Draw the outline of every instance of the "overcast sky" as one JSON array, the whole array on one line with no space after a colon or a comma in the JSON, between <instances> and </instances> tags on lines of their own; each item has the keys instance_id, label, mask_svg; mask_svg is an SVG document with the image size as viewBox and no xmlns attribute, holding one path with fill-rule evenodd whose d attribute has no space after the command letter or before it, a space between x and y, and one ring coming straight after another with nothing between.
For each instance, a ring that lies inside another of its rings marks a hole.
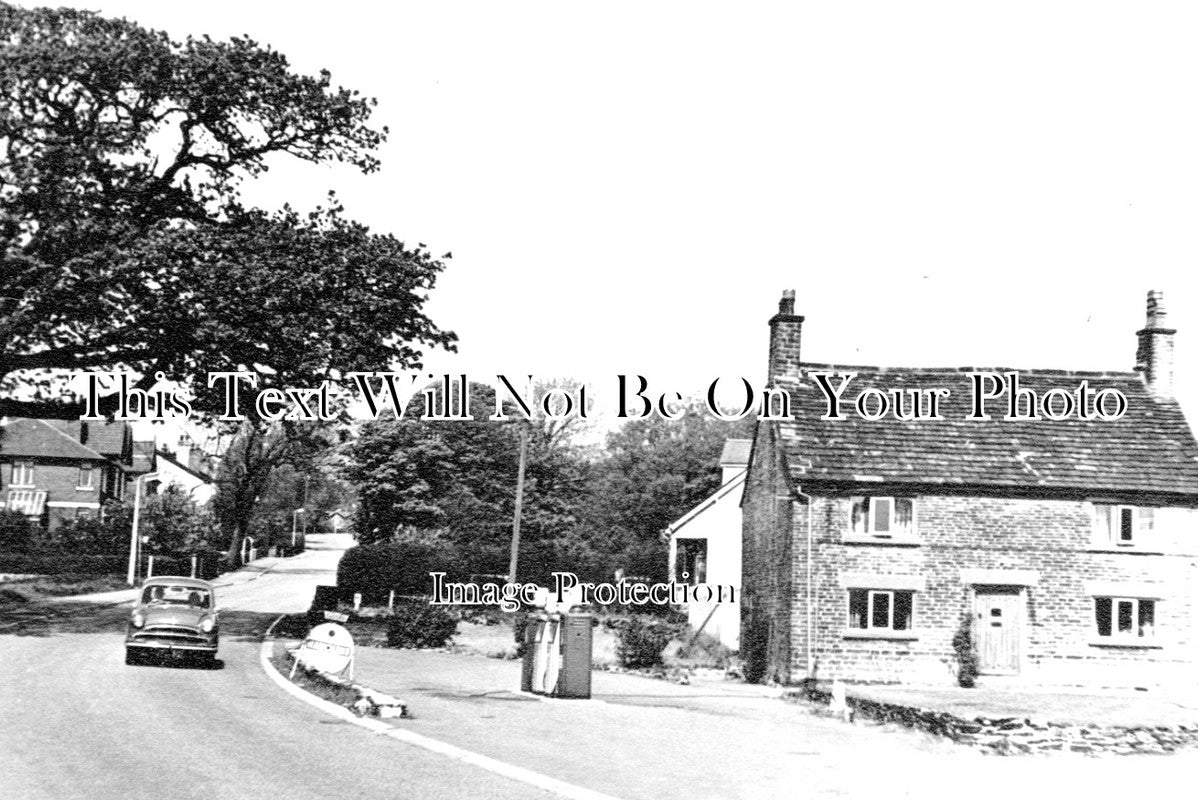
<instances>
[{"instance_id":1,"label":"overcast sky","mask_svg":"<svg viewBox=\"0 0 1198 800\"><path fill-rule=\"evenodd\" d=\"M641 373L660 389L697 390L719 374L764 380L769 319L784 288L797 289L805 360L857 364L1130 370L1148 289L1164 289L1177 337L1178 393L1198 414L1198 283L1191 276L1198 261L1198 15L1185 4L907 3L425 3L89 2L78 4L175 34L248 35L285 53L299 71L331 70L334 81L379 98L377 122L392 129L381 172L365 178L335 167L278 166L248 191L259 204L310 207L336 188L351 215L407 242L454 254L428 308L436 323L460 335L460 359L429 361L434 369L580 376L610 383L617 373Z\"/></svg>"}]
</instances>

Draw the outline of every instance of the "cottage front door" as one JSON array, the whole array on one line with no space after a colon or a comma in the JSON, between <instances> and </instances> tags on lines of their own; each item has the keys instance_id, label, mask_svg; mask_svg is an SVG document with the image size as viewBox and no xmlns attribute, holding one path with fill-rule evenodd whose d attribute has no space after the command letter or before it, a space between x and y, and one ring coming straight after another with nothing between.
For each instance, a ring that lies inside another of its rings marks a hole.
<instances>
[{"instance_id":1,"label":"cottage front door","mask_svg":"<svg viewBox=\"0 0 1198 800\"><path fill-rule=\"evenodd\" d=\"M1020 625L1023 609L1022 593L1020 587L976 586L975 591L975 643L978 659L978 670L980 674L1009 675L1018 674L1020 661Z\"/></svg>"}]
</instances>

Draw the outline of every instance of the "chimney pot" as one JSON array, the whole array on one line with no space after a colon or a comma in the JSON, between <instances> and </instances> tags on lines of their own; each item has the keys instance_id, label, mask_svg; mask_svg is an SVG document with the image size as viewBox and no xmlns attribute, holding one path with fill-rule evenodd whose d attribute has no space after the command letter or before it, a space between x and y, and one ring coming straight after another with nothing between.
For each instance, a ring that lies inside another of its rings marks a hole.
<instances>
[{"instance_id":1,"label":"chimney pot","mask_svg":"<svg viewBox=\"0 0 1198 800\"><path fill-rule=\"evenodd\" d=\"M1164 322L1167 312L1164 303L1163 292L1154 290L1148 292L1147 301L1147 316L1146 327L1153 328L1164 327Z\"/></svg>"},{"instance_id":2,"label":"chimney pot","mask_svg":"<svg viewBox=\"0 0 1198 800\"><path fill-rule=\"evenodd\" d=\"M783 292L779 305L779 312L769 320L770 332L769 363L767 377L769 386L774 386L783 378L797 380L799 375L801 334L803 317L794 314L795 290L789 289Z\"/></svg>"},{"instance_id":3,"label":"chimney pot","mask_svg":"<svg viewBox=\"0 0 1198 800\"><path fill-rule=\"evenodd\" d=\"M795 290L788 289L783 291L779 304L779 313L783 315L793 315L795 303Z\"/></svg>"}]
</instances>

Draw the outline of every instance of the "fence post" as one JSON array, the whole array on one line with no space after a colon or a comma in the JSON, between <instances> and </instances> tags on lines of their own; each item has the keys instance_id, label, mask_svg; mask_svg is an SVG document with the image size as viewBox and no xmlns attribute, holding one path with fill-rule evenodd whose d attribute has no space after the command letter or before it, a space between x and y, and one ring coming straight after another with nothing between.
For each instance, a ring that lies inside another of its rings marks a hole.
<instances>
[{"instance_id":1,"label":"fence post","mask_svg":"<svg viewBox=\"0 0 1198 800\"><path fill-rule=\"evenodd\" d=\"M388 610L393 611L395 592L393 588L389 593Z\"/></svg>"},{"instance_id":2,"label":"fence post","mask_svg":"<svg viewBox=\"0 0 1198 800\"><path fill-rule=\"evenodd\" d=\"M147 578L153 577L154 555L149 555L148 557Z\"/></svg>"},{"instance_id":3,"label":"fence post","mask_svg":"<svg viewBox=\"0 0 1198 800\"><path fill-rule=\"evenodd\" d=\"M195 579L197 572L197 555L193 553L191 557L191 577Z\"/></svg>"}]
</instances>

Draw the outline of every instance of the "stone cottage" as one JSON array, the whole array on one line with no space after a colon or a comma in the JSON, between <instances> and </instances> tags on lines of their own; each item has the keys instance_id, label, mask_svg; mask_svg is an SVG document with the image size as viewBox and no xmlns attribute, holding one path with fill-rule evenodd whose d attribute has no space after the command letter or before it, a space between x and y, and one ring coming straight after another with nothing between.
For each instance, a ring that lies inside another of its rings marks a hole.
<instances>
[{"instance_id":1,"label":"stone cottage","mask_svg":"<svg viewBox=\"0 0 1198 800\"><path fill-rule=\"evenodd\" d=\"M799 354L804 317L794 314L794 292L786 292L770 324L770 385L784 388L791 407L757 427L743 497L742 651L750 678L793 682L806 678L949 684L959 667L953 640L970 642L982 680L1105 686L1195 684L1198 676L1198 445L1172 393L1173 340L1160 293L1149 293L1147 324L1139 333L1135 372L1095 372L849 367L803 362Z\"/></svg>"}]
</instances>

